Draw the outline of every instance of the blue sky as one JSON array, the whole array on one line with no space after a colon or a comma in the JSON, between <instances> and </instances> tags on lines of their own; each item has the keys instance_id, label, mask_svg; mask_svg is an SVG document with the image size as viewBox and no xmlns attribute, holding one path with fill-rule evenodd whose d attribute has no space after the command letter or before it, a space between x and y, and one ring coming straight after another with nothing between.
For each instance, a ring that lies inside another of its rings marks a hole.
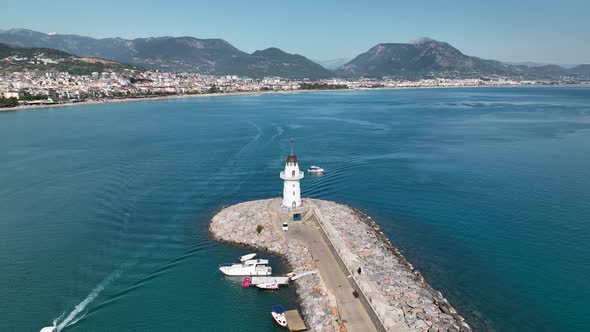
<instances>
[{"instance_id":1,"label":"blue sky","mask_svg":"<svg viewBox=\"0 0 590 332\"><path fill-rule=\"evenodd\" d=\"M425 36L448 42L467 54L505 61L533 61L557 63L590 63L590 1L574 0L553 1L539 0L454 1L434 0L346 1L314 0L235 1L231 0L187 1L180 0L154 1L119 0L83 1L61 0L52 2L42 1L14 1L0 0L4 13L0 22L0 29L25 28L45 32L72 33L97 37L121 37L128 38L171 35L175 36L186 35L202 38L223 38L242 50L249 52L275 46L292 53L299 53L313 59L323 60L355 56L382 42L405 42Z\"/></svg>"}]
</instances>

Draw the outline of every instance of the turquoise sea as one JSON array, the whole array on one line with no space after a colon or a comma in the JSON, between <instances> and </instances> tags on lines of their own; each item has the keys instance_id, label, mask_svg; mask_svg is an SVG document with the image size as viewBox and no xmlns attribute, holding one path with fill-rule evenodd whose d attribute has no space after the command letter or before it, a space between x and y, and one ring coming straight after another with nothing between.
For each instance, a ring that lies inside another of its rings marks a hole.
<instances>
[{"instance_id":1,"label":"turquoise sea","mask_svg":"<svg viewBox=\"0 0 590 332\"><path fill-rule=\"evenodd\" d=\"M373 216L391 239L434 287L442 291L477 331L590 331L590 140L590 87L521 87L517 88L474 88L320 92L275 95L210 97L81 106L0 113L0 326L2 331L37 331L57 318L64 331L275 331L269 312L273 303L297 307L293 288L270 293L240 288L239 281L223 278L215 268L249 251L211 241L208 232L208 221L221 207L247 200L279 196L283 187L278 174L288 153L291 136L302 167L317 164L327 169L326 175L302 180L302 195L350 204ZM274 268L287 273L279 258L271 257Z\"/></svg>"}]
</instances>

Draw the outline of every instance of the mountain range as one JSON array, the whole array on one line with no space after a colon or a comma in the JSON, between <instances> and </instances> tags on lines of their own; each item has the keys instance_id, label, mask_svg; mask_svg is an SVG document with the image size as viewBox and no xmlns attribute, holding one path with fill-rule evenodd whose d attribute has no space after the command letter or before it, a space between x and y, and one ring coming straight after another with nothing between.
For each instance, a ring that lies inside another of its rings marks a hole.
<instances>
[{"instance_id":1,"label":"mountain range","mask_svg":"<svg viewBox=\"0 0 590 332\"><path fill-rule=\"evenodd\" d=\"M565 77L575 77L579 79L590 79L583 65L568 69L555 65L548 65L531 67L524 65L513 65L493 60L488 60L466 55L446 42L442 42L427 38L423 38L416 41L405 43L385 43L377 45L336 69L336 73L345 76L363 76L376 77L389 76L408 79L415 79L427 77L468 78L487 76L499 76L524 79L557 79Z\"/></svg>"},{"instance_id":2,"label":"mountain range","mask_svg":"<svg viewBox=\"0 0 590 332\"><path fill-rule=\"evenodd\" d=\"M49 48L30 48L14 46L0 43L0 72L8 73L12 72L41 70L42 71L51 71L53 70L62 72L67 71L76 75L89 75L94 72L101 72L108 71L121 73L131 71L142 71L142 69L134 66L100 58L87 58L81 57L61 51Z\"/></svg>"},{"instance_id":3,"label":"mountain range","mask_svg":"<svg viewBox=\"0 0 590 332\"><path fill-rule=\"evenodd\" d=\"M236 48L226 41L221 39L200 39L192 37L171 37L141 38L130 40L119 38L96 39L89 37L74 35L48 34L22 29L13 29L0 32L0 42L25 47L37 47L52 48L85 57L96 57L110 59L143 67L147 69L178 72L196 72L219 75L241 75L254 77L273 76L279 76L289 78L308 78L313 79L328 78L334 76L332 72L300 55L287 53L275 48L270 48L249 54Z\"/></svg>"},{"instance_id":4,"label":"mountain range","mask_svg":"<svg viewBox=\"0 0 590 332\"><path fill-rule=\"evenodd\" d=\"M417 41L408 43L385 43L376 45L364 53L359 55L348 63L338 68L337 72L343 75L362 76L392 76L410 78L417 78L427 76L442 76L446 77L467 76L496 75L509 76L514 74L516 68L498 61L486 60L465 55L457 49L446 43L427 38L423 38Z\"/></svg>"},{"instance_id":5,"label":"mountain range","mask_svg":"<svg viewBox=\"0 0 590 332\"><path fill-rule=\"evenodd\" d=\"M200 39L192 37L159 37L130 39L114 38L97 39L78 35L56 34L49 34L23 29L0 30L0 42L23 47L51 48L84 57L102 58L142 67L148 69L175 72L196 72L217 75L237 75L258 78L266 76L277 76L296 79L306 78L315 79L338 77L393 77L405 79L416 79L428 77L473 78L496 76L525 79L563 79L590 80L589 65L581 65L571 68L552 65L529 66L525 65L515 65L466 55L448 43L426 38L407 43L383 43L375 46L332 71L301 55L287 53L277 48L272 47L249 54L238 49L223 39ZM332 62L329 67L335 66Z\"/></svg>"}]
</instances>

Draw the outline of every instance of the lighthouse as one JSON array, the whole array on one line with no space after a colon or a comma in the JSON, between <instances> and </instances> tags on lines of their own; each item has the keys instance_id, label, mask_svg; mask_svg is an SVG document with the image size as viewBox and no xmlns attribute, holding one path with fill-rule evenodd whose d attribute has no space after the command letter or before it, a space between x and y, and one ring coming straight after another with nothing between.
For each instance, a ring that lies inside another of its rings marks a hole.
<instances>
[{"instance_id":1,"label":"lighthouse","mask_svg":"<svg viewBox=\"0 0 590 332\"><path fill-rule=\"evenodd\" d=\"M283 202L281 206L294 209L301 206L300 180L304 177L304 173L299 168L297 158L293 150L293 139L291 139L291 151L286 160L284 171L280 172L280 177L284 180L283 197Z\"/></svg>"}]
</instances>

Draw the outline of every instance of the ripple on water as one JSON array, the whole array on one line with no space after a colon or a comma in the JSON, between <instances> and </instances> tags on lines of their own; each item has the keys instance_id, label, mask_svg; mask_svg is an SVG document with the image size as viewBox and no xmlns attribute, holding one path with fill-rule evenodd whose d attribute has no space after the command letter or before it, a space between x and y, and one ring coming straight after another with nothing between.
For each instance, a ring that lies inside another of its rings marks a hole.
<instances>
[{"instance_id":1,"label":"ripple on water","mask_svg":"<svg viewBox=\"0 0 590 332\"><path fill-rule=\"evenodd\" d=\"M258 331L275 329L267 313L274 302L295 307L293 291L266 293L242 289L238 282L221 277L216 270L219 263L231 261L248 251L208 241L207 222L221 207L242 201L281 195L282 184L278 174L290 149L289 138L294 137L302 169L312 164L326 168L326 175L315 177L306 174L301 186L304 195L343 202L366 210L434 287L441 290L476 329L506 331L587 331L590 321L583 309L590 292L587 281L590 231L585 216L590 215L588 159L589 88L447 89L378 91L191 99L73 107L67 109L18 112L18 117L1 114L0 129L0 262L5 283L0 282L0 322L10 330L35 330L61 315L62 320L103 285L99 292L71 322L81 319L68 331L107 330L227 330Z\"/></svg>"}]
</instances>

